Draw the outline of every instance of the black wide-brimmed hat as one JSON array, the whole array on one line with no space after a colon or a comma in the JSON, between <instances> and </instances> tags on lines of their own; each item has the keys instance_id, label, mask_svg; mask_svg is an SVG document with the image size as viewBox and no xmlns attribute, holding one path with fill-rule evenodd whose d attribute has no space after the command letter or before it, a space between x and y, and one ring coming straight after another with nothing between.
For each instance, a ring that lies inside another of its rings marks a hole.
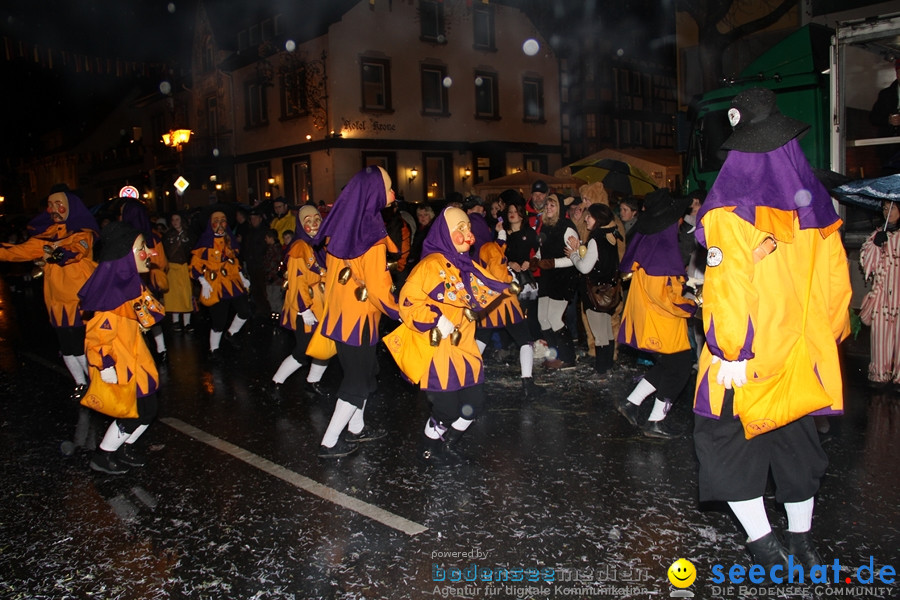
<instances>
[{"instance_id":1,"label":"black wide-brimmed hat","mask_svg":"<svg viewBox=\"0 0 900 600\"><path fill-rule=\"evenodd\" d=\"M659 233L677 222L685 213L691 202L691 197L673 197L667 188L660 188L644 196L643 202L644 210L639 214L637 222L634 226L635 231L644 235Z\"/></svg>"},{"instance_id":2,"label":"black wide-brimmed hat","mask_svg":"<svg viewBox=\"0 0 900 600\"><path fill-rule=\"evenodd\" d=\"M733 131L732 135L722 144L721 149L755 153L765 153L779 148L809 129L810 125L782 114L777 107L775 94L772 90L763 88L751 88L740 93L732 100L728 115Z\"/></svg>"}]
</instances>

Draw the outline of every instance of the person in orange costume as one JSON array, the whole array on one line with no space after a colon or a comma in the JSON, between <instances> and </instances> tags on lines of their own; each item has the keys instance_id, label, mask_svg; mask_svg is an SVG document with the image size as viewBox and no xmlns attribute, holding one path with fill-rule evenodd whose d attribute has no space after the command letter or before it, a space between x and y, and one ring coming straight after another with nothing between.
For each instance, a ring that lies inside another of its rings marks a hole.
<instances>
[{"instance_id":1,"label":"person in orange costume","mask_svg":"<svg viewBox=\"0 0 900 600\"><path fill-rule=\"evenodd\" d=\"M297 219L301 227L287 251L287 262L285 275L287 288L281 317L281 326L295 332L295 345L291 353L282 361L272 379L269 389L270 399L281 401L280 387L288 377L303 366L305 353L314 330L324 311L325 267L325 248L320 244L314 245L313 239L321 226L322 217L313 205L304 205L299 211ZM327 397L327 393L319 384L328 364L327 360L313 359L308 373L306 390L308 395Z\"/></svg>"},{"instance_id":2,"label":"person in orange costume","mask_svg":"<svg viewBox=\"0 0 900 600\"><path fill-rule=\"evenodd\" d=\"M519 349L520 373L522 381L522 392L527 399L543 395L545 390L533 382L533 370L534 350L532 344L533 340L517 295L509 294L504 296L481 315L476 333L476 340L480 353L483 353L494 331L498 329L505 329ZM472 246L473 261L496 280L509 283L514 279L505 254L506 232L498 222L498 241L494 241L491 230L484 216L477 213L470 213L471 230L475 240Z\"/></svg>"},{"instance_id":3,"label":"person in orange costume","mask_svg":"<svg viewBox=\"0 0 900 600\"><path fill-rule=\"evenodd\" d=\"M80 199L64 185L56 186L49 196L47 211L33 219L28 225L29 239L18 245L0 244L0 261L34 261L43 267L44 299L51 323L57 334L64 363L76 382L75 390L72 395L73 399L80 399L87 387L87 363L84 353L85 326L82 317L78 291L94 270L93 247L99 231L96 221ZM75 441L77 446L83 445L88 423L80 416Z\"/></svg>"},{"instance_id":4,"label":"person in orange costume","mask_svg":"<svg viewBox=\"0 0 900 600\"><path fill-rule=\"evenodd\" d=\"M129 225L141 233L151 252L150 269L147 279L151 293L161 299L169 287L167 274L169 263L162 242L162 238L153 231L147 209L139 200L125 198L122 203L120 220ZM167 350L161 324L157 324L150 330L149 335L154 339L157 355L160 363L165 363L167 359Z\"/></svg>"},{"instance_id":5,"label":"person in orange costume","mask_svg":"<svg viewBox=\"0 0 900 600\"><path fill-rule=\"evenodd\" d=\"M381 211L396 201L390 177L382 167L370 166L357 173L345 186L319 229L313 242L326 244L325 308L319 325L319 333L335 342L337 355L343 370L343 378L337 393L338 397L333 414L323 437L318 454L320 458L337 458L351 454L358 448L358 443L383 438L386 432L365 427L364 412L367 399L377 388L376 375L378 371L375 346L379 340L378 326L382 315L395 320L399 318L387 258L387 234Z\"/></svg>"},{"instance_id":6,"label":"person in orange costume","mask_svg":"<svg viewBox=\"0 0 900 600\"><path fill-rule=\"evenodd\" d=\"M441 464L457 462L461 459L452 447L477 417L484 404L483 377L483 362L475 337L475 312L484 309L500 298L500 294L509 288L508 282L497 280L473 261L468 252L475 240L468 215L460 209L449 206L437 217L423 245L423 258L413 269L400 293L401 327L411 328L418 336L427 337L434 351L422 354L414 345L408 345L399 351L414 354L399 362L414 364L416 358L422 359L415 372L404 372L406 376L424 390L432 407L432 414L425 427L419 457L427 463Z\"/></svg>"},{"instance_id":7,"label":"person in orange costume","mask_svg":"<svg viewBox=\"0 0 900 600\"><path fill-rule=\"evenodd\" d=\"M114 419L90 462L90 469L110 474L124 474L129 466L144 466L145 458L135 450L134 444L146 430L157 413L158 403L156 394L159 384L158 372L142 333L162 320L165 310L143 285L140 274L149 272L152 254L140 232L122 222L112 222L105 227L101 236L102 244L97 268L79 292L87 320L86 349L90 368L98 370L103 383L122 384L135 379L138 418Z\"/></svg>"},{"instance_id":8,"label":"person in orange costume","mask_svg":"<svg viewBox=\"0 0 900 600\"><path fill-rule=\"evenodd\" d=\"M694 408L694 443L699 462L700 501L726 501L747 534L747 547L755 563L769 571L777 565L786 570L789 559L807 570L821 562L810 535L815 493L827 466L812 415L840 414L843 404L838 343L849 334L849 304L851 292L847 259L838 230L842 223L827 192L811 170L796 138L810 126L779 113L773 91L754 87L734 97L728 116L734 131L722 147L730 152L697 217L696 239L708 249L703 294L703 321L707 340L700 357ZM743 421L751 406L767 400L765 416L782 405L799 406L807 415L753 437ZM775 484L775 500L784 504L788 520L787 553L773 533L763 500L770 473Z\"/></svg>"},{"instance_id":9,"label":"person in orange costume","mask_svg":"<svg viewBox=\"0 0 900 600\"><path fill-rule=\"evenodd\" d=\"M191 266L191 276L201 284L200 302L209 309L211 324L209 339L210 358L217 359L220 351L219 347L228 319L232 304L236 313L228 329L225 339L233 346L238 346L234 338L249 318L251 313L247 294L251 284L241 270L241 265L237 256L237 250L228 231L226 213L215 209L210 214L208 227L200 237L192 253Z\"/></svg>"},{"instance_id":10,"label":"person in orange costume","mask_svg":"<svg viewBox=\"0 0 900 600\"><path fill-rule=\"evenodd\" d=\"M644 198L645 209L635 227L636 233L627 247L620 265L621 272L632 274L617 341L643 351L654 353L655 363L638 382L627 398L616 400L616 408L633 426L638 426L638 407L653 394L654 404L646 423L641 426L643 436L660 439L672 439L679 435L663 424L671 406L687 385L691 372L692 356L688 335L688 319L697 309L694 297L683 295L687 272L679 254L678 235L679 221L689 203L689 198L673 198L666 188L652 191Z\"/></svg>"}]
</instances>

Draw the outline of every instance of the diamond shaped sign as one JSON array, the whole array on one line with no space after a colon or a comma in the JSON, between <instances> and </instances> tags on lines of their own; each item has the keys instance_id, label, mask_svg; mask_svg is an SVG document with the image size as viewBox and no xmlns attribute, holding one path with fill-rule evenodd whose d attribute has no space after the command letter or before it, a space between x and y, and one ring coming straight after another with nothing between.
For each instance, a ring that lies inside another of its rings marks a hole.
<instances>
[{"instance_id":1,"label":"diamond shaped sign","mask_svg":"<svg viewBox=\"0 0 900 600\"><path fill-rule=\"evenodd\" d=\"M183 176L179 176L179 178L175 181L174 186L180 194L183 194L185 190L189 187L189 183Z\"/></svg>"}]
</instances>

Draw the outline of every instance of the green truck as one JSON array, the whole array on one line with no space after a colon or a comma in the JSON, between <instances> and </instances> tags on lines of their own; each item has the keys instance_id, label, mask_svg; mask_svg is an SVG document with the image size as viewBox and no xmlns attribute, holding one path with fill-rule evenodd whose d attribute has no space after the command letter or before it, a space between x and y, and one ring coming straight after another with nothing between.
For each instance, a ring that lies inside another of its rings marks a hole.
<instances>
[{"instance_id":1,"label":"green truck","mask_svg":"<svg viewBox=\"0 0 900 600\"><path fill-rule=\"evenodd\" d=\"M845 174L853 178L877 176L880 165L874 155L876 145L892 142L878 136L868 119L868 112L879 90L893 80L893 58L900 58L900 14L843 22L834 29L812 23L797 30L757 58L737 77L724 86L703 94L692 106L688 119L690 130L683 169L686 192L711 186L724 159L718 148L731 132L727 112L732 98L740 92L751 87L766 87L776 92L779 109L785 114L810 124L811 128L799 142L813 167Z\"/></svg>"}]
</instances>

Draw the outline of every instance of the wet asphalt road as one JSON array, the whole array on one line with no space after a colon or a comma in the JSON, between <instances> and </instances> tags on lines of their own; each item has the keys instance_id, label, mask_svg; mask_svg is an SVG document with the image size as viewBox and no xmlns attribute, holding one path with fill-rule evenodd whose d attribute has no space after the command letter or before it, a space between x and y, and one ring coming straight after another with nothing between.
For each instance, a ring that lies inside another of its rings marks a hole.
<instances>
[{"instance_id":1,"label":"wet asphalt road","mask_svg":"<svg viewBox=\"0 0 900 600\"><path fill-rule=\"evenodd\" d=\"M749 583L714 582L715 565L749 564L738 525L720 505L698 506L689 397L679 398L669 418L686 436L670 442L645 439L612 409L612 399L627 394L643 370L625 353L608 381L589 381L591 358L580 357L577 369L553 374L536 367L536 378L549 392L539 400L522 397L516 363L487 362L488 408L459 444L472 464L446 469L421 468L414 459L415 446L429 411L422 397L401 378L382 346L379 391L366 408L367 423L387 429L389 436L340 461L325 462L314 456L334 403L304 396L305 368L285 382L283 403L268 402L261 390L291 346L292 336L254 319L240 336L243 347L215 365L206 360L205 322L197 320L199 334L166 332L170 363L162 369L161 415L140 440L152 462L121 477L90 472L86 453L63 457L58 446L73 432L77 407L67 399L71 387L39 296L29 290L14 292L0 279L0 446L0 598L336 598L674 598L665 570L680 556L692 561L698 574L689 590L698 598L900 597L900 585L879 582L900 565L900 397L895 391L872 391L865 385L866 339L844 344L847 415L832 420L824 444L831 463L816 501L814 532L826 562L839 561L838 582L773 589ZM783 511L770 497L766 502L776 533L787 526ZM857 583L857 568L871 559L877 577L870 585ZM341 372L335 361L323 381L334 389Z\"/></svg>"}]
</instances>

